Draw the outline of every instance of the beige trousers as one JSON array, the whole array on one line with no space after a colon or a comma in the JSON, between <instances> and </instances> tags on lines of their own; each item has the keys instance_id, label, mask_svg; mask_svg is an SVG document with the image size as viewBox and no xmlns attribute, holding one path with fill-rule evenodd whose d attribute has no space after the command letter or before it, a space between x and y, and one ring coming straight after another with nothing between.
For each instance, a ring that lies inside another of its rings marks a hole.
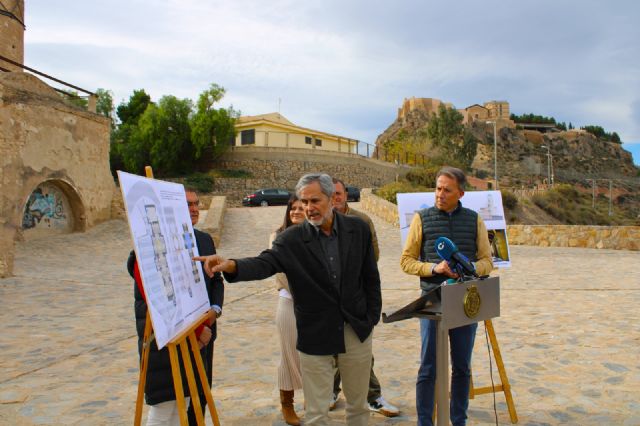
<instances>
[{"instance_id":1,"label":"beige trousers","mask_svg":"<svg viewBox=\"0 0 640 426\"><path fill-rule=\"evenodd\" d=\"M345 323L344 334L346 353L338 354L337 367L341 373L343 389L346 401L346 420L348 426L363 426L367 425L370 414L367 404L367 398L372 352L372 332L363 343L361 342L351 327ZM310 355L300 352L300 359L302 371L304 396L306 408L305 415L305 425L325 426L330 424L329 414L329 406L332 398L335 361L334 355Z\"/></svg>"}]
</instances>

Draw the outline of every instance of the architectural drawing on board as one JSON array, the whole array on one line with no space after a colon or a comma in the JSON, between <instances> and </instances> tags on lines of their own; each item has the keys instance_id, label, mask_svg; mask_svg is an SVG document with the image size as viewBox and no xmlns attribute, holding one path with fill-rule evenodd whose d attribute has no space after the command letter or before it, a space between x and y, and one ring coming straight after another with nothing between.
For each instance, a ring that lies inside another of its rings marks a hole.
<instances>
[{"instance_id":1,"label":"architectural drawing on board","mask_svg":"<svg viewBox=\"0 0 640 426\"><path fill-rule=\"evenodd\" d=\"M144 178L122 172L118 172L129 223L147 302L157 342L160 348L188 327L210 308L204 279L200 266L191 259L198 254L187 206L183 185Z\"/></svg>"},{"instance_id":2,"label":"architectural drawing on board","mask_svg":"<svg viewBox=\"0 0 640 426\"><path fill-rule=\"evenodd\" d=\"M490 221L494 221L498 220L500 221L504 220L504 216L500 214L494 201L492 192L487 192L485 200L486 200L486 205L478 208L477 211L482 218L485 222Z\"/></svg>"},{"instance_id":3,"label":"architectural drawing on board","mask_svg":"<svg viewBox=\"0 0 640 426\"><path fill-rule=\"evenodd\" d=\"M191 261L192 269L192 273L194 277L194 282L199 283L200 281L200 277L198 273L198 270L196 262L192 260L195 255L194 252L194 248L196 245L191 233L189 232L187 223L182 223L183 231L182 235L184 243L184 248L188 251Z\"/></svg>"},{"instance_id":4,"label":"architectural drawing on board","mask_svg":"<svg viewBox=\"0 0 640 426\"><path fill-rule=\"evenodd\" d=\"M156 269L161 275L166 296L169 301L176 305L175 294L169 275L169 268L166 256L167 256L167 251L163 236L160 227L155 205L144 205L147 221L150 227L152 244Z\"/></svg>"}]
</instances>

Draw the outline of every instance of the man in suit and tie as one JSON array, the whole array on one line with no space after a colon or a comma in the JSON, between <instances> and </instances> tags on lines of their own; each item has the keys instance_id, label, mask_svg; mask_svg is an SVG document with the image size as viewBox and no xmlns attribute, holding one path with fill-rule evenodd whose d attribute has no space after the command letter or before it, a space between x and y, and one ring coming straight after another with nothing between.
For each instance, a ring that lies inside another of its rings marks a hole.
<instances>
[{"instance_id":1,"label":"man in suit and tie","mask_svg":"<svg viewBox=\"0 0 640 426\"><path fill-rule=\"evenodd\" d=\"M300 354L306 408L305 425L326 425L329 421L328 412L332 396L335 359L337 355L346 401L346 419L349 426L367 425L369 416L367 397L372 351L372 330L379 320L381 309L380 279L372 244L371 232L367 224L358 218L336 214L332 208L333 182L330 176L323 174L307 174L301 178L296 186L296 194L303 204L307 221L302 224L290 227L279 235L271 248L252 258L226 259L216 255L195 258L204 262L207 273L223 272L228 282L257 280L269 277L281 271L286 274L293 298L298 334L297 348Z\"/></svg>"}]
</instances>

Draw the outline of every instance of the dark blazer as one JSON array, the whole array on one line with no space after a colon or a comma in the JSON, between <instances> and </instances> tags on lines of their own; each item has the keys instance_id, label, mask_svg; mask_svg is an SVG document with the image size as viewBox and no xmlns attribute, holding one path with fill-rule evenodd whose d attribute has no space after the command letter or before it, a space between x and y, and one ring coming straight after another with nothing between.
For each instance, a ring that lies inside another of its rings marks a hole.
<instances>
[{"instance_id":1,"label":"dark blazer","mask_svg":"<svg viewBox=\"0 0 640 426\"><path fill-rule=\"evenodd\" d=\"M278 272L286 273L293 299L298 334L297 349L309 355L330 355L345 352L344 335L344 322L351 325L361 341L365 340L379 320L381 309L380 279L372 246L371 232L367 224L359 218L335 214L334 219L337 223L341 275L340 290L331 284L325 256L315 228L308 222L288 228L277 237L271 249L266 250L256 257L237 260L237 274L224 274L228 282L264 279Z\"/></svg>"}]
</instances>

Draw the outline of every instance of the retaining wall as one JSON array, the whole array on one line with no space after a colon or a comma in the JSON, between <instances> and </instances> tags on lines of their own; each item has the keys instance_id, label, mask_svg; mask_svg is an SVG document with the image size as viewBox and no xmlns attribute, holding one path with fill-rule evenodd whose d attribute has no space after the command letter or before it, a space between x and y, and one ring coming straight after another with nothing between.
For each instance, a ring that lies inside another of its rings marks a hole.
<instances>
[{"instance_id":1,"label":"retaining wall","mask_svg":"<svg viewBox=\"0 0 640 426\"><path fill-rule=\"evenodd\" d=\"M513 245L527 245L547 247L578 247L604 249L640 250L640 226L599 226L577 225L507 225L508 242ZM370 189L366 189L361 192L361 201L363 209L375 214L399 228L399 219L396 205L374 195Z\"/></svg>"}]
</instances>

